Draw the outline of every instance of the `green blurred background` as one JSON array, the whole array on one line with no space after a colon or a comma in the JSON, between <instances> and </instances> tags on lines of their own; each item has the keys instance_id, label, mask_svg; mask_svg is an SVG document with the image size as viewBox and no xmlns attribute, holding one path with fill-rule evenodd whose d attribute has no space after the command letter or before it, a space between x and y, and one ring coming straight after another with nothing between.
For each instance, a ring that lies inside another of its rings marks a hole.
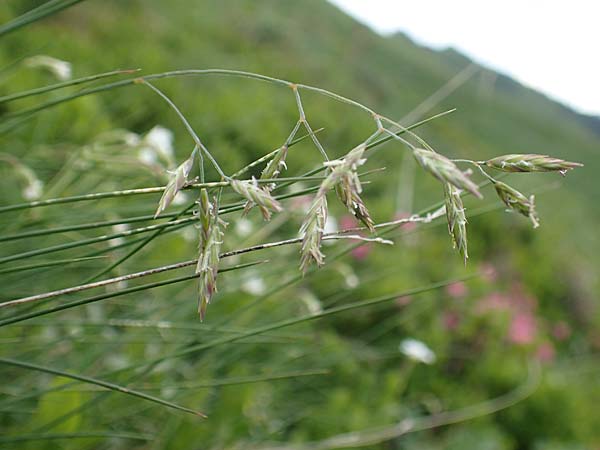
<instances>
[{"instance_id":1,"label":"green blurred background","mask_svg":"<svg viewBox=\"0 0 600 450\"><path fill-rule=\"evenodd\" d=\"M418 128L417 132L444 156L479 160L507 153L542 153L586 164L564 178L556 174L514 174L506 180L524 192L535 192L542 226L534 231L524 217L506 213L488 186L483 201L467 199L470 259L466 267L452 248L444 221L399 229L393 247L368 245L353 249L343 242L325 246L327 265L302 279L297 270L298 247L283 247L222 262L224 267L269 258L269 263L219 276L220 291L202 324L197 318L194 280L123 296L3 327L0 331L1 356L106 379L203 411L210 417L204 420L116 393L105 394L62 377L2 365L0 372L0 425L6 448L93 449L99 448L206 449L284 447L322 441L319 448L348 448L323 440L343 433L372 429L375 437L358 448L591 449L600 446L598 359L599 219L600 119L581 115L508 78L477 65L453 50L435 51L418 46L403 35L381 37L324 1L103 0L88 1L0 38L0 96L57 82L53 73L27 66L27 58L42 54L70 62L74 78L115 69L141 69L140 75L179 69L227 68L250 71L321 87L352 98L406 125L455 107L457 111ZM39 113L13 128L10 114L63 95L59 92L0 104L3 129L0 139L1 205L25 202L33 179L43 181L42 199L165 184L165 171L188 156L194 144L172 110L146 87L132 86L72 101ZM155 83L174 100L228 174L283 144L298 116L290 90L252 80L207 76L166 79ZM366 178L365 199L377 223L431 207L443 198L439 183L412 163L403 147L392 141L370 156L365 169L387 168ZM127 253L132 236L0 265L0 270L103 252L103 259L1 274L1 301L79 284ZM153 214L159 196L151 195L79 203L0 214L1 237L46 228ZM303 96L307 116L331 155L338 158L373 132L373 122L361 111L309 92ZM244 219L230 214L223 248L227 250L295 236L302 220L302 197L285 201L286 210L265 225L256 210ZM161 235L110 273L114 276L193 258L197 251L195 229L190 227ZM485 407L470 420L390 437L381 429L411 418L417 421L493 399L529 382L537 384L534 394L492 415ZM1 242L1 257L147 225L152 221ZM175 156L143 156L138 147L156 125L172 131ZM319 155L307 139L291 148L286 176L297 176L319 165ZM436 354L431 365L410 358L398 347L406 338L421 340ZM392 296L395 300L318 318L322 311L379 296ZM41 3L11 0L0 4L0 22L5 22ZM402 295L408 290L471 275L478 276L417 295ZM316 315L315 319L261 334L261 328L291 319ZM340 227L353 220L332 200L330 212ZM127 367L164 359L143 375ZM0 321L29 309L0 310ZM179 358L176 352L192 346L199 348ZM541 374L527 367L541 365ZM226 193L224 204L236 200ZM75 436L90 431L98 436Z\"/></svg>"}]
</instances>

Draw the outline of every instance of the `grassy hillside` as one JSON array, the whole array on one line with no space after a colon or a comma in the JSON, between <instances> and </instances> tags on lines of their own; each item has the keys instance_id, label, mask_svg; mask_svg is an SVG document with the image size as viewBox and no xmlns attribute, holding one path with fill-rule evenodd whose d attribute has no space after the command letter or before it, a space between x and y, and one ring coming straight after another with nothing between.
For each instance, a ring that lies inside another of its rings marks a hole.
<instances>
[{"instance_id":1,"label":"grassy hillside","mask_svg":"<svg viewBox=\"0 0 600 450\"><path fill-rule=\"evenodd\" d=\"M393 439L379 436L370 448L579 448L578 443L599 444L597 404L600 388L594 377L599 340L597 298L600 241L597 234L600 160L596 119L583 117L517 82L473 63L453 50L439 52L420 47L401 34L383 38L323 1L108 0L83 3L0 39L0 96L56 82L50 73L25 67L23 59L40 53L71 62L74 77L120 69L141 69L140 75L178 69L225 68L250 71L324 88L351 98L407 125L453 107L457 110L416 130L438 151L450 157L480 159L510 153L542 153L586 164L570 174L511 175L506 179L525 192L536 192L542 226L534 231L525 217L504 213L491 188L484 188L485 201L467 200L471 259L465 268L451 245L443 222L399 230L394 248L362 247L362 253L341 244L326 247L327 266L301 279L296 268L297 249L273 249L264 254L271 263L222 275L224 282L204 324L197 322L195 285L191 282L131 294L3 327L1 337L8 343L1 356L111 380L207 412L206 423L141 401L99 394L84 385L64 389L67 378L2 367L1 425L13 436L100 430L105 436L42 443L49 448L130 448L131 441L115 436L122 432L135 432L141 448L248 448L274 441L288 444L322 440L341 433L394 424L406 418L421 419L478 403L483 418ZM166 184L164 167L148 165L131 148L113 144L122 136L144 135L157 124L173 130L176 160L182 162L194 145L175 114L150 89L136 85L74 100L35 115L13 128L13 114L64 94L57 92L1 104L0 152L16 157L44 182L43 199ZM293 95L288 89L247 79L207 76L165 79L156 82L180 108L228 174L281 145L298 117ZM1 264L2 301L82 283L126 254L136 236L111 241ZM443 197L437 182L417 168L400 145L388 142L370 157L365 170L387 168L368 178L364 196L377 222L430 207ZM1 214L0 236L75 224L120 220L154 213L158 196L151 195ZM340 157L374 131L371 119L363 112L310 92L303 97L308 118L332 157ZM224 246L228 250L297 235L303 203L290 200L286 211L265 226L255 210L244 222L231 216ZM193 258L198 250L193 227L162 235L104 276L114 276ZM122 231L123 224L1 242L2 257ZM527 378L526 360L542 360L545 373L534 396L499 414L488 415L497 403L480 403L508 392ZM0 162L1 206L22 202L26 181L13 164ZM290 149L287 176L297 176L319 165L319 155L306 139ZM423 340L435 351L438 361L432 367L409 360L398 351L399 342L408 336ZM9 273L14 267L98 254L109 258ZM406 291L481 271L489 275L417 295ZM394 301L329 315L329 309L390 294ZM8 2L0 5L0 22L4 22L37 2ZM523 322L536 328L532 339L514 337ZM30 311L0 311L0 322ZM258 260L246 256L226 261L228 266ZM341 224L345 211L332 203L332 214ZM158 363L144 373L142 365L152 361ZM224 194L224 205L236 200L231 194ZM148 218L131 228L154 223ZM207 179L219 179L211 169Z\"/></svg>"}]
</instances>

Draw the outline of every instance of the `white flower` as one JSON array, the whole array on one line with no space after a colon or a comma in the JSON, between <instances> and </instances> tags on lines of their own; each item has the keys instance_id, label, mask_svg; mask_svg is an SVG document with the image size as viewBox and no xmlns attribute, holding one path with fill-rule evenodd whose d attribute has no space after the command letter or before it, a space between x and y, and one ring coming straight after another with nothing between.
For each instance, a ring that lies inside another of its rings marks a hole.
<instances>
[{"instance_id":1,"label":"white flower","mask_svg":"<svg viewBox=\"0 0 600 450\"><path fill-rule=\"evenodd\" d=\"M13 163L15 168L16 173L24 182L24 186L21 193L24 199L31 201L37 200L42 196L43 192L44 183L40 180L32 169L16 159Z\"/></svg>"},{"instance_id":2,"label":"white flower","mask_svg":"<svg viewBox=\"0 0 600 450\"><path fill-rule=\"evenodd\" d=\"M140 144L141 140L140 136L133 132L128 132L130 131L126 132L123 138L123 142L128 146L131 147L135 147Z\"/></svg>"},{"instance_id":3,"label":"white flower","mask_svg":"<svg viewBox=\"0 0 600 450\"><path fill-rule=\"evenodd\" d=\"M38 55L25 59L25 66L32 68L42 68L50 71L59 81L65 81L71 78L72 72L71 64L69 62L61 60L45 55Z\"/></svg>"},{"instance_id":4,"label":"white flower","mask_svg":"<svg viewBox=\"0 0 600 450\"><path fill-rule=\"evenodd\" d=\"M244 291L250 294L255 295L259 295L263 294L266 290L266 286L263 279L257 276L253 276L244 282L241 287Z\"/></svg>"},{"instance_id":5,"label":"white flower","mask_svg":"<svg viewBox=\"0 0 600 450\"><path fill-rule=\"evenodd\" d=\"M162 126L158 125L150 130L143 140L143 143L155 150L157 154L167 161L171 162L174 158L174 154L173 141L174 139L172 131Z\"/></svg>"},{"instance_id":6,"label":"white flower","mask_svg":"<svg viewBox=\"0 0 600 450\"><path fill-rule=\"evenodd\" d=\"M399 349L402 353L413 360L427 364L433 364L436 360L436 356L434 352L424 343L415 339L409 338L401 341Z\"/></svg>"},{"instance_id":7,"label":"white flower","mask_svg":"<svg viewBox=\"0 0 600 450\"><path fill-rule=\"evenodd\" d=\"M236 222L235 227L235 231L238 236L242 237L246 237L251 234L253 229L252 222L249 220L245 218L241 218Z\"/></svg>"},{"instance_id":8,"label":"white flower","mask_svg":"<svg viewBox=\"0 0 600 450\"><path fill-rule=\"evenodd\" d=\"M36 200L40 198L43 192L43 182L38 179L32 179L28 184L22 191L22 196L27 200L31 201Z\"/></svg>"},{"instance_id":9,"label":"white flower","mask_svg":"<svg viewBox=\"0 0 600 450\"><path fill-rule=\"evenodd\" d=\"M157 157L155 151L148 147L143 147L138 153L138 159L143 163L147 165L155 165L157 162Z\"/></svg>"}]
</instances>

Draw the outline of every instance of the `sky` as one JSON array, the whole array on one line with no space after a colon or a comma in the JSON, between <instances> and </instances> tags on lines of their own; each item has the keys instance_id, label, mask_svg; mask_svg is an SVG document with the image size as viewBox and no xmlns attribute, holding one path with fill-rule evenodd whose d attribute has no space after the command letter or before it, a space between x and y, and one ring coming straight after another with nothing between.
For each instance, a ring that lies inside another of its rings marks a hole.
<instances>
[{"instance_id":1,"label":"sky","mask_svg":"<svg viewBox=\"0 0 600 450\"><path fill-rule=\"evenodd\" d=\"M381 34L386 34L401 31L420 44L439 49L451 46L473 59L479 63L513 77L523 84L540 91L582 113L600 115L600 1L596 0L493 0L328 0Z\"/></svg>"}]
</instances>

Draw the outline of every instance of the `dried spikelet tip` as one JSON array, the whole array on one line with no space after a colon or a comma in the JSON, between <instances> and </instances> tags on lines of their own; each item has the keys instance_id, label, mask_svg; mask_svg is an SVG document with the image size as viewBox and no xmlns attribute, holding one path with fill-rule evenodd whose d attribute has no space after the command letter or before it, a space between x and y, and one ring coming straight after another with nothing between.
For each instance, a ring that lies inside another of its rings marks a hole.
<instances>
[{"instance_id":1,"label":"dried spikelet tip","mask_svg":"<svg viewBox=\"0 0 600 450\"><path fill-rule=\"evenodd\" d=\"M223 237L223 233L221 228L228 225L218 217L218 206L216 198L210 201L207 190L203 188L200 193L200 197L198 201L199 237L199 256L196 268L196 273L199 274L199 303L198 310L201 320L204 320L206 309L213 296L217 291L217 279L219 263L219 255Z\"/></svg>"},{"instance_id":2,"label":"dried spikelet tip","mask_svg":"<svg viewBox=\"0 0 600 450\"><path fill-rule=\"evenodd\" d=\"M440 181L451 184L458 188L469 192L478 198L483 198L477 185L468 178L466 174L461 171L453 162L444 156L429 150L421 149L414 149L413 154L418 163Z\"/></svg>"},{"instance_id":3,"label":"dried spikelet tip","mask_svg":"<svg viewBox=\"0 0 600 450\"><path fill-rule=\"evenodd\" d=\"M188 180L189 175L193 167L195 152L193 152L190 157L179 166L171 174L171 179L167 184L161 198L156 212L154 216L155 218L169 206L179 191L184 187Z\"/></svg>"},{"instance_id":4,"label":"dried spikelet tip","mask_svg":"<svg viewBox=\"0 0 600 450\"><path fill-rule=\"evenodd\" d=\"M569 170L583 166L583 164L575 162L571 162L551 157L547 155L531 154L510 154L497 157L486 161L486 165L497 170L508 172L544 172L557 171L563 175Z\"/></svg>"},{"instance_id":5,"label":"dried spikelet tip","mask_svg":"<svg viewBox=\"0 0 600 450\"><path fill-rule=\"evenodd\" d=\"M445 205L449 233L452 238L454 248L456 248L463 257L465 266L468 258L468 251L466 226L467 222L463 203L459 189L448 183L444 183Z\"/></svg>"},{"instance_id":6,"label":"dried spikelet tip","mask_svg":"<svg viewBox=\"0 0 600 450\"><path fill-rule=\"evenodd\" d=\"M320 249L328 213L328 209L326 196L317 194L314 199L311 205L303 223L300 229L300 234L303 239L301 247L301 254L300 269L304 274L313 260L319 266L324 265L324 256Z\"/></svg>"},{"instance_id":7,"label":"dried spikelet tip","mask_svg":"<svg viewBox=\"0 0 600 450\"><path fill-rule=\"evenodd\" d=\"M531 220L534 229L539 226L539 220L535 208L535 199L533 194L528 198L523 194L505 183L499 181L495 181L494 186L499 197L507 207L518 212Z\"/></svg>"},{"instance_id":8,"label":"dried spikelet tip","mask_svg":"<svg viewBox=\"0 0 600 450\"><path fill-rule=\"evenodd\" d=\"M271 217L271 212L279 212L283 210L281 204L274 198L272 196L269 191L261 188L254 177L250 180L242 180L230 179L229 181L233 190L251 202L257 205L260 209L264 219L268 221Z\"/></svg>"}]
</instances>

